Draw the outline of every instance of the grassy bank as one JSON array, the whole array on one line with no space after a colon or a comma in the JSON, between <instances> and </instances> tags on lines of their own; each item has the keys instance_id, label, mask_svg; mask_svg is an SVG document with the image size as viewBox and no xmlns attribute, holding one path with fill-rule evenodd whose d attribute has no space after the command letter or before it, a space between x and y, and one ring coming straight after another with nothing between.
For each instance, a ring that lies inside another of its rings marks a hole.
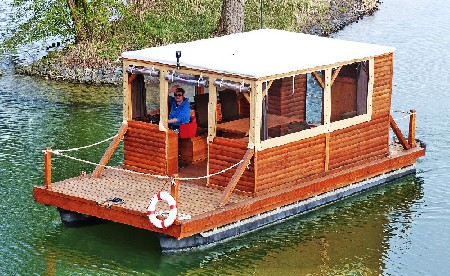
<instances>
[{"instance_id":1,"label":"grassy bank","mask_svg":"<svg viewBox=\"0 0 450 276\"><path fill-rule=\"evenodd\" d=\"M72 74L76 77L66 79L62 76L58 76L58 70L64 73L65 68L74 68L80 72L79 68L99 69L103 70L120 65L118 58L123 51L139 49L148 47L212 37L219 20L222 0L164 0L155 0L148 5L145 10L138 14L131 8L105 28L100 37L94 38L89 42L68 46L65 50L51 53L41 61L21 73L38 75L78 82L83 78L83 74ZM365 15L373 12L377 6L377 0L277 0L273 1L264 1L263 12L263 27L280 29L313 34L326 35L335 31ZM260 0L246 0L245 30L251 30L260 28ZM41 72L32 73L37 70L41 70ZM58 68L51 68L56 64Z\"/></svg>"}]
</instances>

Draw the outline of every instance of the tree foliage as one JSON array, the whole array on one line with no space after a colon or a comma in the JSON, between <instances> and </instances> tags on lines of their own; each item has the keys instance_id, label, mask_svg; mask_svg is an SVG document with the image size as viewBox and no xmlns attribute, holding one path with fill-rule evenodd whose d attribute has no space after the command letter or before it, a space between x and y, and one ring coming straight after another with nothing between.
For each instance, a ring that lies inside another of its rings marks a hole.
<instances>
[{"instance_id":1,"label":"tree foliage","mask_svg":"<svg viewBox=\"0 0 450 276\"><path fill-rule=\"evenodd\" d=\"M50 52L52 57L68 64L79 64L83 66L90 66L107 62L114 62L123 51L206 38L215 35L252 30L260 28L260 0L7 0L12 2L15 12L13 21L9 17L8 22L14 21L6 32L6 38L0 38L0 51L13 50L29 43L55 37L65 40L66 50ZM331 1L327 0L283 0L269 1L265 0L263 10L264 27L311 33L322 33L330 28L330 18L335 17L331 11L347 8L351 10L351 6L333 8L331 3L340 2L351 4L358 0ZM227 15L220 14L225 9ZM220 26L223 22L229 26ZM236 28L230 31L230 26Z\"/></svg>"},{"instance_id":2,"label":"tree foliage","mask_svg":"<svg viewBox=\"0 0 450 276\"><path fill-rule=\"evenodd\" d=\"M126 6L124 2L119 0L14 0L11 5L15 11L13 20L16 24L11 25L7 31L8 36L3 42L2 48L12 50L21 45L51 37L59 37L67 41L71 41L78 43L85 41L100 40L104 39L114 28L115 21L120 19L125 10Z\"/></svg>"}]
</instances>

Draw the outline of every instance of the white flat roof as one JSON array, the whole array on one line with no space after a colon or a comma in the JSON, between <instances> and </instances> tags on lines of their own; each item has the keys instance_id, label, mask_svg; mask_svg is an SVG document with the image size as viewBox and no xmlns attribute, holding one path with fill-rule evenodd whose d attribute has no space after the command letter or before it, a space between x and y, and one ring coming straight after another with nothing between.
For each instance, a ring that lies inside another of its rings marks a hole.
<instances>
[{"instance_id":1,"label":"white flat roof","mask_svg":"<svg viewBox=\"0 0 450 276\"><path fill-rule=\"evenodd\" d=\"M203 70L257 79L282 74L288 74L292 72L313 68L332 65L339 63L371 57L393 52L395 48L365 43L355 42L272 29L263 29L253 31L183 43L172 44L122 53L123 58L159 63L176 67L176 51L181 51L180 65L192 69Z\"/></svg>"}]
</instances>

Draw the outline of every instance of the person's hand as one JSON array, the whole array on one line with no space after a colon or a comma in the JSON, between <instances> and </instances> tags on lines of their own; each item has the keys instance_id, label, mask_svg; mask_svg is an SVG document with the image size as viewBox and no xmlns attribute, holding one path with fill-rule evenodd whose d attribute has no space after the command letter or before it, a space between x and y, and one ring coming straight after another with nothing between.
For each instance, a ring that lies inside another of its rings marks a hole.
<instances>
[{"instance_id":1,"label":"person's hand","mask_svg":"<svg viewBox=\"0 0 450 276\"><path fill-rule=\"evenodd\" d=\"M176 92L176 88L177 89L181 86L177 85L173 85L169 90L169 91L167 92L172 93Z\"/></svg>"}]
</instances>

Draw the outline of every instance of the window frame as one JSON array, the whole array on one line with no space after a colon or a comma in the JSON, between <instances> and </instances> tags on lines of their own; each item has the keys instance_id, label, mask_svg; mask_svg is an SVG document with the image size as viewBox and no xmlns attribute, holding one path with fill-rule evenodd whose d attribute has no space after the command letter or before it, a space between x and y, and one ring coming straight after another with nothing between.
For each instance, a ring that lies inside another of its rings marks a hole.
<instances>
[{"instance_id":1,"label":"window frame","mask_svg":"<svg viewBox=\"0 0 450 276\"><path fill-rule=\"evenodd\" d=\"M305 71L304 74L312 73L315 71L324 70L325 72L324 76L323 103L323 107L322 107L324 119L323 124L313 128L299 131L299 132L287 134L283 136L271 138L263 141L258 141L257 145L259 145L258 149L259 151L284 145L289 143L306 139L343 129L366 122L370 121L372 117L372 104L374 80L374 57L369 57L359 60L355 60L330 67L318 68L311 71ZM344 65L346 65L367 60L369 63L368 83L367 102L367 113L333 122L330 121L331 115L331 103L332 69Z\"/></svg>"}]
</instances>

